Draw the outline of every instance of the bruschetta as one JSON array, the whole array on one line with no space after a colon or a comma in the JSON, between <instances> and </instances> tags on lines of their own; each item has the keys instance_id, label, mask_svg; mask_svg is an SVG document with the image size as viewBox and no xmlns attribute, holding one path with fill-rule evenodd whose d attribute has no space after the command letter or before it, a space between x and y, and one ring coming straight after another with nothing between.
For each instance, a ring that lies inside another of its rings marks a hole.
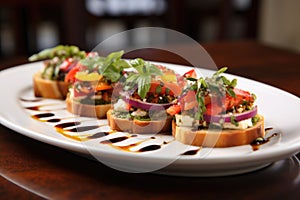
<instances>
[{"instance_id":1,"label":"bruschetta","mask_svg":"<svg viewBox=\"0 0 300 200\"><path fill-rule=\"evenodd\" d=\"M123 131L139 134L145 134L149 133L153 134L160 133L171 133L171 125L172 117L166 113L166 109L176 102L176 97L182 92L177 82L177 77L174 71L164 67L154 65L141 59L135 59L130 62L132 66L135 70L128 73L124 81L119 83L118 87L114 90L112 108L108 111L107 116L108 122L112 130Z\"/></svg>"},{"instance_id":2,"label":"bruschetta","mask_svg":"<svg viewBox=\"0 0 300 200\"><path fill-rule=\"evenodd\" d=\"M33 75L33 84L34 92L35 96L39 97L59 99L65 99L68 92L68 89L72 82L67 76L77 64L79 60L85 58L87 54L83 51L81 51L78 47L74 46L66 46L60 45L53 48L46 49L40 52L29 57L29 61L33 61L44 60L42 69Z\"/></svg>"},{"instance_id":3,"label":"bruschetta","mask_svg":"<svg viewBox=\"0 0 300 200\"><path fill-rule=\"evenodd\" d=\"M265 133L264 130L264 117L258 113L258 107L254 103L257 97L248 91L236 88L237 82L236 78L231 81L221 74L228 68L223 68L218 71L211 77L203 78L189 77L190 84L184 89L181 100L175 105L173 105L167 109L168 114L173 116L172 129L172 133L175 139L183 143L196 146L217 147L228 147L249 144L259 137L263 137Z\"/></svg>"},{"instance_id":4,"label":"bruschetta","mask_svg":"<svg viewBox=\"0 0 300 200\"><path fill-rule=\"evenodd\" d=\"M79 62L74 70L74 73L70 76L68 78L74 81L71 88L69 89L69 93L66 100L67 106L67 110L72 113L81 116L103 118L105 118L107 112L111 106L111 98L113 89L115 85L123 75L122 74L124 69L131 67L126 61L121 58L124 52L120 51L121 52L114 52L105 57L100 56L95 54L92 56L88 56L84 59Z\"/></svg>"}]
</instances>

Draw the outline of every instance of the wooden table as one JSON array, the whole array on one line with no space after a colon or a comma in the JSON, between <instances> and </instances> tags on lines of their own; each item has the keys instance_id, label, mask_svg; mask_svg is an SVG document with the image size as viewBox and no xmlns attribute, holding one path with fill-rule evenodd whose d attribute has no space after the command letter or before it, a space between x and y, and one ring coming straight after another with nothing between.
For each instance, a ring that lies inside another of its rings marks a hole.
<instances>
[{"instance_id":1,"label":"wooden table","mask_svg":"<svg viewBox=\"0 0 300 200\"><path fill-rule=\"evenodd\" d=\"M23 136L1 125L0 130L0 174L0 199L38 199L42 198L61 199L150 199L181 199L185 198L200 199L226 199L234 197L241 199L271 199L278 198L295 199L299 197L300 185L299 175L300 169L299 161L300 155L295 156L278 162L265 169L246 174L226 177L202 178L175 177L152 174L134 174L119 172L97 162L81 157L70 152ZM229 72L263 82L278 87L294 94L300 97L300 54L284 50L269 47L253 41L241 41L237 42L228 42L204 44L204 46L219 67L224 65L230 66ZM154 53L149 50L148 59L184 64L185 61L175 56ZM26 62L24 59L17 62ZM1 69L6 67L2 65Z\"/></svg>"}]
</instances>

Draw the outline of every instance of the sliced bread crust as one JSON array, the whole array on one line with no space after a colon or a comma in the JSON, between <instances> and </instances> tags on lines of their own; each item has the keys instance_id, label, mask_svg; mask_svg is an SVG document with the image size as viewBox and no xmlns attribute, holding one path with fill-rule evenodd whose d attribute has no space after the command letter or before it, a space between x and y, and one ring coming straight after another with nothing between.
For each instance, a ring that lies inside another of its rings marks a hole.
<instances>
[{"instance_id":1,"label":"sliced bread crust","mask_svg":"<svg viewBox=\"0 0 300 200\"><path fill-rule=\"evenodd\" d=\"M166 120L160 121L143 121L135 119L133 120L124 119L115 117L113 114L113 110L111 108L107 113L108 124L112 130L120 131L124 131L136 134L147 134L166 133L170 133L171 131L171 127L172 117L168 116Z\"/></svg>"},{"instance_id":2,"label":"sliced bread crust","mask_svg":"<svg viewBox=\"0 0 300 200\"><path fill-rule=\"evenodd\" d=\"M101 119L106 118L106 115L107 111L111 108L111 104L99 105L94 105L82 104L74 101L67 96L66 101L67 110L72 113L76 115L88 117L95 117Z\"/></svg>"},{"instance_id":3,"label":"sliced bread crust","mask_svg":"<svg viewBox=\"0 0 300 200\"><path fill-rule=\"evenodd\" d=\"M36 72L33 77L33 81L34 93L36 97L40 97L58 99L65 99L67 95L70 83L69 83L62 81L56 81L43 79L41 76L41 72Z\"/></svg>"},{"instance_id":4,"label":"sliced bread crust","mask_svg":"<svg viewBox=\"0 0 300 200\"><path fill-rule=\"evenodd\" d=\"M189 145L209 147L227 147L244 145L249 144L259 137L263 137L265 135L264 124L264 120L263 116L259 115L260 119L255 126L246 129L240 130L227 129L219 130L194 130L189 127L180 127L176 125L175 121L172 121L172 134L176 140Z\"/></svg>"}]
</instances>

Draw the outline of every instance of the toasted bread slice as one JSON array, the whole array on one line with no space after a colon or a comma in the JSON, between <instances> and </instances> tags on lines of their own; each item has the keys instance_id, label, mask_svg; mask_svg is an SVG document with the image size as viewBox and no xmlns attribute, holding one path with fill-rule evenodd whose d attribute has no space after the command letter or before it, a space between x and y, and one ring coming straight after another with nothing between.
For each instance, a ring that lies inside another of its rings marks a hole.
<instances>
[{"instance_id":1,"label":"toasted bread slice","mask_svg":"<svg viewBox=\"0 0 300 200\"><path fill-rule=\"evenodd\" d=\"M82 104L74 101L67 96L66 101L67 110L72 113L76 115L88 117L95 117L101 119L105 118L106 116L107 111L111 108L111 104L99 105L94 105Z\"/></svg>"},{"instance_id":2,"label":"toasted bread slice","mask_svg":"<svg viewBox=\"0 0 300 200\"><path fill-rule=\"evenodd\" d=\"M43 79L41 76L41 72L36 72L33 77L33 81L34 93L36 97L40 97L58 99L65 99L67 95L70 83L65 82L61 81L56 81Z\"/></svg>"},{"instance_id":3,"label":"toasted bread slice","mask_svg":"<svg viewBox=\"0 0 300 200\"><path fill-rule=\"evenodd\" d=\"M108 124L112 130L123 131L124 131L136 134L144 134L148 133L151 134L162 133L166 133L171 132L171 127L172 117L168 116L166 120L158 121L143 121L135 119L133 120L124 119L115 117L112 112L114 111L111 108L107 113Z\"/></svg>"},{"instance_id":4,"label":"toasted bread slice","mask_svg":"<svg viewBox=\"0 0 300 200\"><path fill-rule=\"evenodd\" d=\"M197 146L214 147L227 147L243 145L249 144L259 137L263 137L265 133L264 126L264 120L263 116L259 116L260 118L259 122L257 122L255 126L246 129L240 130L227 129L219 130L194 130L189 127L180 127L176 125L175 121L172 122L172 134L175 138L177 140L185 144Z\"/></svg>"}]
</instances>

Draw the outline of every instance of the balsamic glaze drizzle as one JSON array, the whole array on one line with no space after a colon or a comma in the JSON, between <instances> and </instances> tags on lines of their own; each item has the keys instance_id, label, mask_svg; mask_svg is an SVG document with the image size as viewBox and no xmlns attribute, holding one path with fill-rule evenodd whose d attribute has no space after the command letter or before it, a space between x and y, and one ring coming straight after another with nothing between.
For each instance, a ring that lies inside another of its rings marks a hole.
<instances>
[{"instance_id":1,"label":"balsamic glaze drizzle","mask_svg":"<svg viewBox=\"0 0 300 200\"><path fill-rule=\"evenodd\" d=\"M92 139L96 139L104 137L114 132L115 131L107 132L98 132L91 135L90 134L84 135L70 135L66 133L84 132L94 130L104 125L78 126L82 123L78 121L79 122L67 122L56 124L54 127L57 132L65 136L65 137L79 141L84 141ZM153 136L146 139L140 140L134 143L129 144L124 146L115 145L115 143L121 142L134 137L138 137L138 134L129 134L129 135L117 137L101 141L100 143L108 145L119 150L136 153L140 152L144 152L155 151L161 149L163 145L167 145L169 143L173 141L164 141L160 144L150 144L141 148L137 150L132 150L132 148L137 146L149 140L154 140L157 138ZM61 110L66 108L55 108L51 110L40 109L43 107L57 105L59 104L46 104L48 105L30 106L24 108L26 109L36 111L44 111L44 113L35 114L35 115L30 116L34 119L44 122L56 123L61 121L62 119L58 118L44 119L45 118L55 117L55 114L51 112L45 112L48 111ZM280 135L277 133L273 133L272 135L266 138L260 137L255 140L250 144L253 150L254 151L259 150L260 146L270 141L270 139L274 137ZM188 150L180 154L186 156L196 155L201 149L201 147L196 149ZM43 100L41 99L26 99L20 98L20 101L27 102L38 102ZM274 129L271 127L267 127L269 128L265 128L265 132L269 131Z\"/></svg>"},{"instance_id":2,"label":"balsamic glaze drizzle","mask_svg":"<svg viewBox=\"0 0 300 200\"><path fill-rule=\"evenodd\" d=\"M181 154L182 155L195 155L199 152L201 148L197 148L199 149L189 150Z\"/></svg>"},{"instance_id":3,"label":"balsamic glaze drizzle","mask_svg":"<svg viewBox=\"0 0 300 200\"><path fill-rule=\"evenodd\" d=\"M157 150L161 148L161 145L151 144L153 145L150 145L143 147L142 148L137 151L139 152L145 152Z\"/></svg>"},{"instance_id":4,"label":"balsamic glaze drizzle","mask_svg":"<svg viewBox=\"0 0 300 200\"><path fill-rule=\"evenodd\" d=\"M41 113L39 114L33 115L32 118L40 119L43 118L52 117L56 115L52 113Z\"/></svg>"},{"instance_id":5,"label":"balsamic glaze drizzle","mask_svg":"<svg viewBox=\"0 0 300 200\"><path fill-rule=\"evenodd\" d=\"M269 142L271 138L275 137L279 135L278 133L273 133L273 134L266 138L262 137L259 137L256 139L251 143L250 144L253 150L254 151L255 151L259 150L260 146Z\"/></svg>"}]
</instances>

